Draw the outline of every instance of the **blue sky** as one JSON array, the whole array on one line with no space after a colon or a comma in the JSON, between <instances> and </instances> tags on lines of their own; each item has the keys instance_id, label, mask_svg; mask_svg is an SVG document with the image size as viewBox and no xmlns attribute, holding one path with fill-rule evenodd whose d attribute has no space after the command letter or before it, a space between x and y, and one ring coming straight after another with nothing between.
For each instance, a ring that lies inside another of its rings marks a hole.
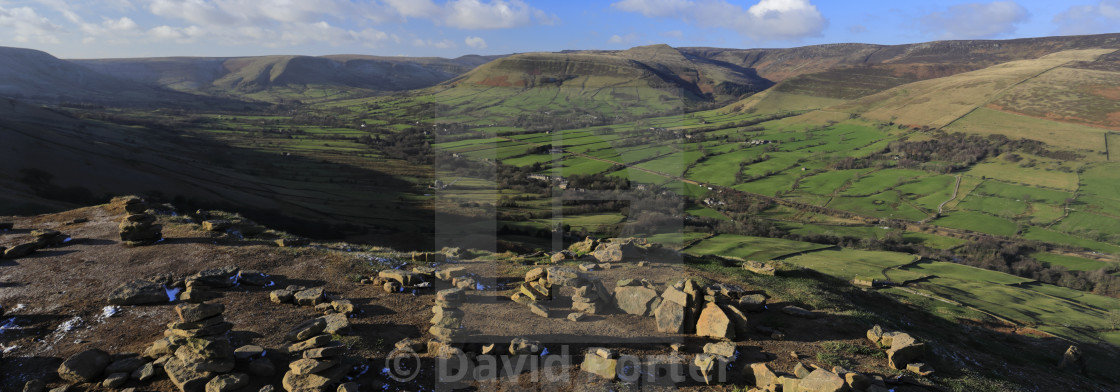
<instances>
[{"instance_id":1,"label":"blue sky","mask_svg":"<svg viewBox=\"0 0 1120 392\"><path fill-rule=\"evenodd\" d=\"M349 53L363 54L455 57L466 54L495 54L572 49L619 49L662 42L674 46L705 46L742 48L785 47L844 42L894 44L949 39L992 39L1120 32L1120 0L1015 1L959 1L721 0L615 0L611 1L469 0L0 0L0 45L41 49L62 58L300 54L315 55Z\"/></svg>"}]
</instances>

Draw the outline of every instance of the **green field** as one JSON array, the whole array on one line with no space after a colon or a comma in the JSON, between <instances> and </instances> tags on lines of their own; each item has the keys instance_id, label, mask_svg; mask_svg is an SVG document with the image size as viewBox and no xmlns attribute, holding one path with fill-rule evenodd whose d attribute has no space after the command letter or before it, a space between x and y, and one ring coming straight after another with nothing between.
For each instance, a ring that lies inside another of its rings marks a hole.
<instances>
[{"instance_id":1,"label":"green field","mask_svg":"<svg viewBox=\"0 0 1120 392\"><path fill-rule=\"evenodd\" d=\"M1090 271L1099 269L1107 266L1110 264L1105 262L1078 257L1073 256L1061 255L1050 253L1037 253L1031 256L1041 262L1051 265L1061 266L1073 271Z\"/></svg>"},{"instance_id":2,"label":"green field","mask_svg":"<svg viewBox=\"0 0 1120 392\"><path fill-rule=\"evenodd\" d=\"M848 280L857 277L871 279L881 279L885 280L898 279L898 276L887 276L884 271L915 262L919 257L902 253L843 249L838 250L827 249L783 259L784 262L811 269L829 275Z\"/></svg>"},{"instance_id":3,"label":"green field","mask_svg":"<svg viewBox=\"0 0 1120 392\"><path fill-rule=\"evenodd\" d=\"M977 212L961 211L955 211L933 221L934 224L947 227L967 230L1006 236L1012 236L1016 234L1017 230L1017 225L1013 222L1009 220Z\"/></svg>"},{"instance_id":4,"label":"green field","mask_svg":"<svg viewBox=\"0 0 1120 392\"><path fill-rule=\"evenodd\" d=\"M797 253L827 248L831 246L787 240L726 234L722 234L699 242L683 251L687 253L700 256L705 255L712 255L737 258L747 260L765 261Z\"/></svg>"}]
</instances>

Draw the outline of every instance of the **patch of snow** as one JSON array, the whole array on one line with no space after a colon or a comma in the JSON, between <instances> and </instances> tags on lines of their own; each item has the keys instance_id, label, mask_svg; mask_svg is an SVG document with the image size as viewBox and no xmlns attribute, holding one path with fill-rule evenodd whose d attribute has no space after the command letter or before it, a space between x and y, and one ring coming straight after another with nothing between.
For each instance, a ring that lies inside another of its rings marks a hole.
<instances>
[{"instance_id":1,"label":"patch of snow","mask_svg":"<svg viewBox=\"0 0 1120 392\"><path fill-rule=\"evenodd\" d=\"M1 348L2 346L2 353L6 354L19 348L21 346L16 345L10 346L4 346L0 345Z\"/></svg>"},{"instance_id":2,"label":"patch of snow","mask_svg":"<svg viewBox=\"0 0 1120 392\"><path fill-rule=\"evenodd\" d=\"M540 357L543 357L549 354L547 347L543 347L545 348L542 348L542 352L540 353Z\"/></svg>"},{"instance_id":3,"label":"patch of snow","mask_svg":"<svg viewBox=\"0 0 1120 392\"><path fill-rule=\"evenodd\" d=\"M182 289L178 288L167 288L165 285L164 289L169 299L169 302L173 302L178 299L177 298Z\"/></svg>"},{"instance_id":4,"label":"patch of snow","mask_svg":"<svg viewBox=\"0 0 1120 392\"><path fill-rule=\"evenodd\" d=\"M274 281L270 281L270 282L263 286L264 287L270 287L275 286L275 282Z\"/></svg>"},{"instance_id":5,"label":"patch of snow","mask_svg":"<svg viewBox=\"0 0 1120 392\"><path fill-rule=\"evenodd\" d=\"M68 237L63 240L62 242L64 243L68 243L72 241L73 239L73 238L68 236Z\"/></svg>"},{"instance_id":6,"label":"patch of snow","mask_svg":"<svg viewBox=\"0 0 1120 392\"><path fill-rule=\"evenodd\" d=\"M101 315L102 319L115 316L120 313L121 309L119 306L110 305L103 307Z\"/></svg>"},{"instance_id":7,"label":"patch of snow","mask_svg":"<svg viewBox=\"0 0 1120 392\"><path fill-rule=\"evenodd\" d=\"M17 306L16 307L11 310L13 311L19 311L25 309L27 306L24 304L17 304Z\"/></svg>"},{"instance_id":8,"label":"patch of snow","mask_svg":"<svg viewBox=\"0 0 1120 392\"><path fill-rule=\"evenodd\" d=\"M13 317L4 322L0 327L0 335L9 330L20 329L20 327L14 323L16 319Z\"/></svg>"}]
</instances>

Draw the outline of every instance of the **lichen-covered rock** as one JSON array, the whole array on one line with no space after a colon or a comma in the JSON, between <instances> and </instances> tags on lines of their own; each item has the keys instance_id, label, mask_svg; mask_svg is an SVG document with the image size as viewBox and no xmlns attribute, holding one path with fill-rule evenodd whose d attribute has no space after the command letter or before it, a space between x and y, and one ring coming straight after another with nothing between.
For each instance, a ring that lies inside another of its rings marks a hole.
<instances>
[{"instance_id":1,"label":"lichen-covered rock","mask_svg":"<svg viewBox=\"0 0 1120 392\"><path fill-rule=\"evenodd\" d=\"M735 336L734 322L727 316L722 308L714 303L708 303L701 312L697 323L696 330L696 335L722 339L734 340Z\"/></svg>"},{"instance_id":2,"label":"lichen-covered rock","mask_svg":"<svg viewBox=\"0 0 1120 392\"><path fill-rule=\"evenodd\" d=\"M617 305L621 310L629 314L644 316L649 316L654 309L650 307L658 296L657 292L649 288L638 286L621 287L616 289L615 298Z\"/></svg>"}]
</instances>

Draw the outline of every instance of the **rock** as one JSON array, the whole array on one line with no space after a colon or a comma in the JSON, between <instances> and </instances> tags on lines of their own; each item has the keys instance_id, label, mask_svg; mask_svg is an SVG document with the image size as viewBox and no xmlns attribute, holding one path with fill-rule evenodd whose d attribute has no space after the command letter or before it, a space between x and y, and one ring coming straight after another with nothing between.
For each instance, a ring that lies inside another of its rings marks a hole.
<instances>
[{"instance_id":1,"label":"rock","mask_svg":"<svg viewBox=\"0 0 1120 392\"><path fill-rule=\"evenodd\" d=\"M28 256L40 248L40 247L37 243L31 242L28 243L25 243L14 246L5 250L3 256L7 259L14 259Z\"/></svg>"},{"instance_id":2,"label":"rock","mask_svg":"<svg viewBox=\"0 0 1120 392\"><path fill-rule=\"evenodd\" d=\"M336 392L359 392L359 385L354 382L342 383L337 389Z\"/></svg>"},{"instance_id":3,"label":"rock","mask_svg":"<svg viewBox=\"0 0 1120 392\"><path fill-rule=\"evenodd\" d=\"M685 333L685 307L673 301L665 300L660 305L654 312L658 332L667 333Z\"/></svg>"},{"instance_id":4,"label":"rock","mask_svg":"<svg viewBox=\"0 0 1120 392\"><path fill-rule=\"evenodd\" d=\"M109 294L108 299L109 304L116 305L135 305L158 304L169 303L169 298L163 287L156 283L145 280L134 280L123 284L115 289Z\"/></svg>"},{"instance_id":5,"label":"rock","mask_svg":"<svg viewBox=\"0 0 1120 392\"><path fill-rule=\"evenodd\" d=\"M179 298L180 300L191 303L203 303L221 297L221 294L208 289L196 286L197 287L190 287L181 294Z\"/></svg>"},{"instance_id":6,"label":"rock","mask_svg":"<svg viewBox=\"0 0 1120 392\"><path fill-rule=\"evenodd\" d=\"M296 292L293 295L293 300L297 305L304 306L314 306L326 302L325 291L321 286L316 288L313 288Z\"/></svg>"},{"instance_id":7,"label":"rock","mask_svg":"<svg viewBox=\"0 0 1120 392\"><path fill-rule=\"evenodd\" d=\"M336 383L342 379L349 370L349 366L334 366L324 372L301 375L290 371L285 374L282 380L282 385L284 389L290 392L300 392L325 391L327 386Z\"/></svg>"},{"instance_id":8,"label":"rock","mask_svg":"<svg viewBox=\"0 0 1120 392\"><path fill-rule=\"evenodd\" d=\"M457 308L441 308L443 311L436 312L434 317L430 321L431 324L439 327L456 329L461 327L465 313Z\"/></svg>"},{"instance_id":9,"label":"rock","mask_svg":"<svg viewBox=\"0 0 1120 392\"><path fill-rule=\"evenodd\" d=\"M906 365L906 370L919 375L923 376L927 376L933 373L933 369L928 365L924 363L910 363Z\"/></svg>"},{"instance_id":10,"label":"rock","mask_svg":"<svg viewBox=\"0 0 1120 392\"><path fill-rule=\"evenodd\" d=\"M405 338L395 344L395 348L402 351L408 351L418 353L424 348L423 342L416 339L409 338Z\"/></svg>"},{"instance_id":11,"label":"rock","mask_svg":"<svg viewBox=\"0 0 1120 392\"><path fill-rule=\"evenodd\" d=\"M539 290L537 285L534 284L537 282L524 282L519 287L519 293L523 295L531 301L542 301L548 299L550 296L547 289L544 291Z\"/></svg>"},{"instance_id":12,"label":"rock","mask_svg":"<svg viewBox=\"0 0 1120 392\"><path fill-rule=\"evenodd\" d=\"M598 264L592 263L583 263L578 265L578 267L580 271L589 272L595 270L598 266Z\"/></svg>"},{"instance_id":13,"label":"rock","mask_svg":"<svg viewBox=\"0 0 1120 392\"><path fill-rule=\"evenodd\" d=\"M573 310L587 314L603 314L606 310L604 306L599 302L573 302L572 310Z\"/></svg>"},{"instance_id":14,"label":"rock","mask_svg":"<svg viewBox=\"0 0 1120 392\"><path fill-rule=\"evenodd\" d=\"M179 316L181 321L185 323L197 322L202 320L208 318L222 314L224 312L225 308L223 304L180 304L175 307L176 312Z\"/></svg>"},{"instance_id":15,"label":"rock","mask_svg":"<svg viewBox=\"0 0 1120 392\"><path fill-rule=\"evenodd\" d=\"M743 296L739 299L738 304L740 309L746 312L762 312L765 308L766 297L761 294L752 294Z\"/></svg>"},{"instance_id":16,"label":"rock","mask_svg":"<svg viewBox=\"0 0 1120 392\"><path fill-rule=\"evenodd\" d=\"M270 292L270 300L274 303L289 303L293 302L294 298L294 291L284 289L274 290L275 291Z\"/></svg>"},{"instance_id":17,"label":"rock","mask_svg":"<svg viewBox=\"0 0 1120 392\"><path fill-rule=\"evenodd\" d=\"M49 391L50 392L68 392L69 390L70 385L65 385L63 386L54 388Z\"/></svg>"},{"instance_id":18,"label":"rock","mask_svg":"<svg viewBox=\"0 0 1120 392\"><path fill-rule=\"evenodd\" d=\"M866 333L867 338L874 344L878 344L880 341L884 333L880 325L876 325L869 329Z\"/></svg>"},{"instance_id":19,"label":"rock","mask_svg":"<svg viewBox=\"0 0 1120 392\"><path fill-rule=\"evenodd\" d=\"M102 382L102 386L110 389L114 389L118 388L126 383L130 377L130 373L112 373L107 376Z\"/></svg>"},{"instance_id":20,"label":"rock","mask_svg":"<svg viewBox=\"0 0 1120 392\"><path fill-rule=\"evenodd\" d=\"M274 363L268 357L261 357L249 362L248 366L248 370L252 375L260 377L272 377L276 372Z\"/></svg>"},{"instance_id":21,"label":"rock","mask_svg":"<svg viewBox=\"0 0 1120 392\"><path fill-rule=\"evenodd\" d=\"M775 266L769 264L756 261L747 261L743 264L743 268L753 273L761 275L765 275L774 276L776 272Z\"/></svg>"},{"instance_id":22,"label":"rock","mask_svg":"<svg viewBox=\"0 0 1120 392\"><path fill-rule=\"evenodd\" d=\"M578 287L585 283L585 279L582 274L568 267L552 267L547 270L547 276L549 284L556 286Z\"/></svg>"},{"instance_id":23,"label":"rock","mask_svg":"<svg viewBox=\"0 0 1120 392\"><path fill-rule=\"evenodd\" d=\"M793 369L793 373L796 377L800 378L804 378L808 376L811 371L806 368L803 363L797 362Z\"/></svg>"},{"instance_id":24,"label":"rock","mask_svg":"<svg viewBox=\"0 0 1120 392\"><path fill-rule=\"evenodd\" d=\"M567 317L568 320L576 322L582 321L585 317L585 314L580 312L572 312L574 313L570 313Z\"/></svg>"},{"instance_id":25,"label":"rock","mask_svg":"<svg viewBox=\"0 0 1120 392\"><path fill-rule=\"evenodd\" d=\"M336 313L332 314L329 314L322 317L326 324L323 330L324 333L333 334L339 334L350 326L350 322L348 316L342 313Z\"/></svg>"},{"instance_id":26,"label":"rock","mask_svg":"<svg viewBox=\"0 0 1120 392\"><path fill-rule=\"evenodd\" d=\"M537 341L532 341L522 338L514 338L511 342L509 348L509 353L512 355L524 355L535 354L540 352L541 343Z\"/></svg>"},{"instance_id":27,"label":"rock","mask_svg":"<svg viewBox=\"0 0 1120 392\"><path fill-rule=\"evenodd\" d=\"M306 375L314 373L318 373L338 365L338 361L307 358L292 361L289 366L290 371L298 375Z\"/></svg>"},{"instance_id":28,"label":"rock","mask_svg":"<svg viewBox=\"0 0 1120 392\"><path fill-rule=\"evenodd\" d=\"M212 379L206 384L205 389L206 392L231 392L245 387L250 383L250 379L248 375L237 373L232 374L226 374L217 376Z\"/></svg>"},{"instance_id":29,"label":"rock","mask_svg":"<svg viewBox=\"0 0 1120 392\"><path fill-rule=\"evenodd\" d=\"M201 370L199 367L193 364L189 364L177 358L173 358L164 364L164 369L169 378L172 382L180 391L187 392L203 392L208 381L213 378L214 374L213 372Z\"/></svg>"},{"instance_id":30,"label":"rock","mask_svg":"<svg viewBox=\"0 0 1120 392\"><path fill-rule=\"evenodd\" d=\"M652 310L651 305L654 299L658 297L657 292L646 287L632 286L616 288L615 299L619 309L629 314L644 316L650 315Z\"/></svg>"},{"instance_id":31,"label":"rock","mask_svg":"<svg viewBox=\"0 0 1120 392\"><path fill-rule=\"evenodd\" d=\"M321 318L317 318L305 321L295 327L284 337L289 341L297 342L306 340L323 332L326 327L326 321Z\"/></svg>"},{"instance_id":32,"label":"rock","mask_svg":"<svg viewBox=\"0 0 1120 392\"><path fill-rule=\"evenodd\" d=\"M461 277L457 277L452 279L452 285L457 288L466 289L471 289L469 290L477 289L477 283L475 279L467 276L463 276Z\"/></svg>"},{"instance_id":33,"label":"rock","mask_svg":"<svg viewBox=\"0 0 1120 392\"><path fill-rule=\"evenodd\" d=\"M271 283L273 283L270 276L264 273L257 271L239 271L237 277L237 281L243 284L261 287L267 286Z\"/></svg>"},{"instance_id":34,"label":"rock","mask_svg":"<svg viewBox=\"0 0 1120 392\"><path fill-rule=\"evenodd\" d=\"M819 317L818 313L811 311L805 309L797 306L790 305L782 308L782 312L788 315L797 317L813 319Z\"/></svg>"},{"instance_id":35,"label":"rock","mask_svg":"<svg viewBox=\"0 0 1120 392\"><path fill-rule=\"evenodd\" d=\"M708 343L703 348L703 353L714 354L730 358L735 358L737 349L734 343L727 341L720 341L722 342Z\"/></svg>"},{"instance_id":36,"label":"rock","mask_svg":"<svg viewBox=\"0 0 1120 392\"><path fill-rule=\"evenodd\" d=\"M262 387L261 388L258 392L276 392L275 389L276 388L272 385L266 385Z\"/></svg>"},{"instance_id":37,"label":"rock","mask_svg":"<svg viewBox=\"0 0 1120 392\"><path fill-rule=\"evenodd\" d=\"M537 315L545 318L549 318L549 312L547 308L538 303L533 302L528 304L527 306L533 313Z\"/></svg>"},{"instance_id":38,"label":"rock","mask_svg":"<svg viewBox=\"0 0 1120 392\"><path fill-rule=\"evenodd\" d=\"M683 307L689 307L689 295L684 292L673 287L668 287L660 296L666 301L670 301L680 305Z\"/></svg>"},{"instance_id":39,"label":"rock","mask_svg":"<svg viewBox=\"0 0 1120 392\"><path fill-rule=\"evenodd\" d=\"M200 284L215 288L226 287L232 287L236 282L236 277L239 272L239 268L232 266L226 266L224 267L209 269L201 271L187 278L188 282L192 280Z\"/></svg>"},{"instance_id":40,"label":"rock","mask_svg":"<svg viewBox=\"0 0 1120 392\"><path fill-rule=\"evenodd\" d=\"M894 337L890 349L887 351L888 365L895 369L905 369L907 365L924 354L925 344L917 342L913 337L908 334L899 334Z\"/></svg>"},{"instance_id":41,"label":"rock","mask_svg":"<svg viewBox=\"0 0 1120 392\"><path fill-rule=\"evenodd\" d=\"M232 227L232 222L228 220L216 219L218 220L209 220L203 221L201 225L203 230L215 232L223 232L227 230Z\"/></svg>"},{"instance_id":42,"label":"rock","mask_svg":"<svg viewBox=\"0 0 1120 392\"><path fill-rule=\"evenodd\" d=\"M726 315L732 322L735 328L736 336L743 337L747 336L750 332L750 330L747 317L743 312L736 307L727 305L720 306L724 311Z\"/></svg>"},{"instance_id":43,"label":"rock","mask_svg":"<svg viewBox=\"0 0 1120 392\"><path fill-rule=\"evenodd\" d=\"M699 336L705 336L720 339L734 340L735 336L735 327L732 321L719 306L713 303L708 303L701 312L696 327L696 334Z\"/></svg>"},{"instance_id":44,"label":"rock","mask_svg":"<svg viewBox=\"0 0 1120 392\"><path fill-rule=\"evenodd\" d=\"M1082 353L1079 347L1071 344L1063 354L1061 359L1058 365L1058 369L1072 369L1079 372L1083 372L1084 366L1084 361Z\"/></svg>"},{"instance_id":45,"label":"rock","mask_svg":"<svg viewBox=\"0 0 1120 392\"><path fill-rule=\"evenodd\" d=\"M145 381L149 380L153 378L157 375L156 366L151 362L147 362L139 368L135 370L131 373L131 378L135 379L139 381Z\"/></svg>"},{"instance_id":46,"label":"rock","mask_svg":"<svg viewBox=\"0 0 1120 392\"><path fill-rule=\"evenodd\" d=\"M279 247L298 247L310 245L310 241L306 239L290 238L284 238L273 241Z\"/></svg>"},{"instance_id":47,"label":"rock","mask_svg":"<svg viewBox=\"0 0 1120 392\"><path fill-rule=\"evenodd\" d=\"M565 250L553 254L550 258L552 263L560 263L567 260L575 259L575 254L569 251Z\"/></svg>"},{"instance_id":48,"label":"rock","mask_svg":"<svg viewBox=\"0 0 1120 392\"><path fill-rule=\"evenodd\" d=\"M596 353L597 349L592 348L588 350L584 356L584 360L581 364L581 370L585 372L591 373L605 379L612 380L616 377L617 373L618 360L602 356Z\"/></svg>"},{"instance_id":49,"label":"rock","mask_svg":"<svg viewBox=\"0 0 1120 392\"><path fill-rule=\"evenodd\" d=\"M71 356L60 365L57 371L60 377L65 380L75 383L92 382L100 376L112 360L109 354L99 349L88 349Z\"/></svg>"},{"instance_id":50,"label":"rock","mask_svg":"<svg viewBox=\"0 0 1120 392\"><path fill-rule=\"evenodd\" d=\"M849 387L844 380L838 375L823 369L816 369L811 372L805 377L800 382L796 392L840 392L847 391Z\"/></svg>"},{"instance_id":51,"label":"rock","mask_svg":"<svg viewBox=\"0 0 1120 392\"><path fill-rule=\"evenodd\" d=\"M453 307L457 307L461 305L465 298L465 293L464 289L458 288L452 288L438 291L435 296L436 300L446 303Z\"/></svg>"},{"instance_id":52,"label":"rock","mask_svg":"<svg viewBox=\"0 0 1120 392\"><path fill-rule=\"evenodd\" d=\"M380 271L378 276L381 278L395 281L399 283L404 287L413 286L424 281L421 274L419 274L414 272L392 269Z\"/></svg>"},{"instance_id":53,"label":"rock","mask_svg":"<svg viewBox=\"0 0 1120 392\"><path fill-rule=\"evenodd\" d=\"M633 286L637 286L641 284L640 283L634 279L628 278L616 281L616 288L621 287Z\"/></svg>"},{"instance_id":54,"label":"rock","mask_svg":"<svg viewBox=\"0 0 1120 392\"><path fill-rule=\"evenodd\" d=\"M452 268L441 269L435 273L435 277L440 280L449 281L454 278L466 275L467 271L465 267L450 267Z\"/></svg>"},{"instance_id":55,"label":"rock","mask_svg":"<svg viewBox=\"0 0 1120 392\"><path fill-rule=\"evenodd\" d=\"M884 349L888 349L892 346L893 340L895 336L903 335L904 333L900 332L892 331L890 332L883 332L879 339L878 343L879 347Z\"/></svg>"},{"instance_id":56,"label":"rock","mask_svg":"<svg viewBox=\"0 0 1120 392\"><path fill-rule=\"evenodd\" d=\"M542 278L547 278L547 272L544 268L540 267L536 267L526 272L524 279L527 282L532 282L537 281Z\"/></svg>"},{"instance_id":57,"label":"rock","mask_svg":"<svg viewBox=\"0 0 1120 392\"><path fill-rule=\"evenodd\" d=\"M460 329L455 329L433 326L429 328L428 332L442 341L450 341L455 340L461 337L465 333ZM431 353L431 350L428 351Z\"/></svg>"},{"instance_id":58,"label":"rock","mask_svg":"<svg viewBox=\"0 0 1120 392\"><path fill-rule=\"evenodd\" d=\"M243 360L248 360L254 358L259 357L263 355L265 351L263 347L255 345L245 345L235 349L233 354L236 359Z\"/></svg>"},{"instance_id":59,"label":"rock","mask_svg":"<svg viewBox=\"0 0 1120 392\"><path fill-rule=\"evenodd\" d=\"M723 381L721 380L716 380L715 377L719 372L726 368L727 364L730 362L730 358L720 355L707 353L703 353L696 356L693 363L700 371L701 376L704 378L706 384L709 384L713 381Z\"/></svg>"},{"instance_id":60,"label":"rock","mask_svg":"<svg viewBox=\"0 0 1120 392\"><path fill-rule=\"evenodd\" d=\"M583 241L577 242L569 246L568 250L576 254L587 254L592 252L598 245L598 241L595 239L590 237L586 237Z\"/></svg>"},{"instance_id":61,"label":"rock","mask_svg":"<svg viewBox=\"0 0 1120 392\"><path fill-rule=\"evenodd\" d=\"M402 291L402 287L400 283L396 281L388 281L383 284L383 290L387 293L398 293Z\"/></svg>"},{"instance_id":62,"label":"rock","mask_svg":"<svg viewBox=\"0 0 1120 392\"><path fill-rule=\"evenodd\" d=\"M317 359L337 357L344 355L348 350L347 346L339 345L332 346L322 347L307 350L302 353L302 357L306 359Z\"/></svg>"},{"instance_id":63,"label":"rock","mask_svg":"<svg viewBox=\"0 0 1120 392\"><path fill-rule=\"evenodd\" d=\"M42 392L45 388L45 384L42 380L38 379L32 379L34 380L27 381L24 385L22 392Z\"/></svg>"},{"instance_id":64,"label":"rock","mask_svg":"<svg viewBox=\"0 0 1120 392\"><path fill-rule=\"evenodd\" d=\"M844 375L845 382L851 390L856 391L865 391L872 385L870 379L866 376L862 374L853 372L849 372Z\"/></svg>"},{"instance_id":65,"label":"rock","mask_svg":"<svg viewBox=\"0 0 1120 392\"><path fill-rule=\"evenodd\" d=\"M137 369L144 365L147 361L140 357L133 355L116 360L110 363L102 372L106 374L121 373L126 373L130 374Z\"/></svg>"},{"instance_id":66,"label":"rock","mask_svg":"<svg viewBox=\"0 0 1120 392\"><path fill-rule=\"evenodd\" d=\"M119 200L114 200L114 204L120 204L124 206L125 211L131 214L137 214L142 213L147 210L148 206L146 202L141 198L134 196L129 196Z\"/></svg>"},{"instance_id":67,"label":"rock","mask_svg":"<svg viewBox=\"0 0 1120 392\"><path fill-rule=\"evenodd\" d=\"M777 381L777 377L767 364L763 363L754 363L750 365L752 370L755 381L755 385L760 388L765 388L770 385L775 383Z\"/></svg>"},{"instance_id":68,"label":"rock","mask_svg":"<svg viewBox=\"0 0 1120 392\"><path fill-rule=\"evenodd\" d=\"M592 255L597 260L600 262L622 262L624 256L622 248L622 244L616 243L604 243L598 245Z\"/></svg>"}]
</instances>

